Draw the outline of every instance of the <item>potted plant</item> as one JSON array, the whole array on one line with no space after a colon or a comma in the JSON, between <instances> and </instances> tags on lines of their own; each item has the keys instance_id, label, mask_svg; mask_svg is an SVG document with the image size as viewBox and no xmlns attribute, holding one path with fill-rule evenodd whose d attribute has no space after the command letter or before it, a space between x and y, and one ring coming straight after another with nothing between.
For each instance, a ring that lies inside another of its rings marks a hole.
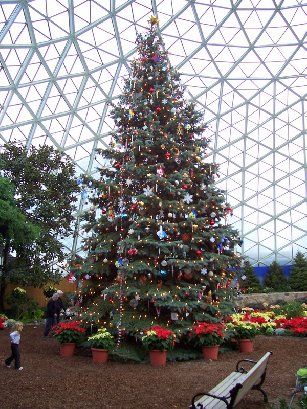
<instances>
[{"instance_id":1,"label":"potted plant","mask_svg":"<svg viewBox=\"0 0 307 409\"><path fill-rule=\"evenodd\" d=\"M0 314L0 330L3 330L5 328L6 324L7 318L4 314Z\"/></svg>"},{"instance_id":2,"label":"potted plant","mask_svg":"<svg viewBox=\"0 0 307 409\"><path fill-rule=\"evenodd\" d=\"M249 322L234 322L236 323L232 323L228 324L228 328L232 329L234 333L234 337L237 339L239 347L239 351L241 352L248 353L253 352L253 340L256 335L258 331L258 325L257 323Z\"/></svg>"},{"instance_id":3,"label":"potted plant","mask_svg":"<svg viewBox=\"0 0 307 409\"><path fill-rule=\"evenodd\" d=\"M176 336L173 331L156 325L151 327L143 332L146 334L142 338L142 342L145 349L149 350L150 356L150 362L152 366L166 366L167 351L172 349L176 340Z\"/></svg>"},{"instance_id":4,"label":"potted plant","mask_svg":"<svg viewBox=\"0 0 307 409\"><path fill-rule=\"evenodd\" d=\"M193 327L192 332L192 337L194 341L197 346L201 346L202 348L203 358L208 359L217 360L219 346L222 342L224 337L224 332L225 326L221 323L199 322Z\"/></svg>"},{"instance_id":5,"label":"potted plant","mask_svg":"<svg viewBox=\"0 0 307 409\"><path fill-rule=\"evenodd\" d=\"M69 321L67 322L61 322L53 327L52 330L53 335L57 340L60 344L60 355L64 357L73 356L75 350L75 346L77 342L79 342L82 336L85 332L85 328L81 327L79 321Z\"/></svg>"},{"instance_id":6,"label":"potted plant","mask_svg":"<svg viewBox=\"0 0 307 409\"><path fill-rule=\"evenodd\" d=\"M104 328L100 328L97 333L89 337L88 340L91 347L92 353L93 363L106 363L108 359L108 351L114 348L115 344L113 335Z\"/></svg>"}]
</instances>

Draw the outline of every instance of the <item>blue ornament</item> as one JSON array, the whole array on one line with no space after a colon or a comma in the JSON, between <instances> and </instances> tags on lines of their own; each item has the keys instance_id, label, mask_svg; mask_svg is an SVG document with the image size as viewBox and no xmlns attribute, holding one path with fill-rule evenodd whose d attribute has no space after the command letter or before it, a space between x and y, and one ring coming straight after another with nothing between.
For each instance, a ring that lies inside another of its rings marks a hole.
<instances>
[{"instance_id":1,"label":"blue ornament","mask_svg":"<svg viewBox=\"0 0 307 409\"><path fill-rule=\"evenodd\" d=\"M86 199L88 196L88 194L86 190L82 190L81 194L81 198L84 199Z\"/></svg>"},{"instance_id":2,"label":"blue ornament","mask_svg":"<svg viewBox=\"0 0 307 409\"><path fill-rule=\"evenodd\" d=\"M77 180L76 181L78 185L82 184L83 183L83 179L81 178L77 178Z\"/></svg>"},{"instance_id":3,"label":"blue ornament","mask_svg":"<svg viewBox=\"0 0 307 409\"><path fill-rule=\"evenodd\" d=\"M124 264L124 259L123 258L119 258L115 263L115 266L118 267L122 267Z\"/></svg>"},{"instance_id":4,"label":"blue ornament","mask_svg":"<svg viewBox=\"0 0 307 409\"><path fill-rule=\"evenodd\" d=\"M160 270L159 275L163 277L167 276L167 271L165 270Z\"/></svg>"},{"instance_id":5,"label":"blue ornament","mask_svg":"<svg viewBox=\"0 0 307 409\"><path fill-rule=\"evenodd\" d=\"M160 240L164 239L168 237L166 233L162 228L162 227L161 225L159 232L158 230L157 234L160 239Z\"/></svg>"}]
</instances>

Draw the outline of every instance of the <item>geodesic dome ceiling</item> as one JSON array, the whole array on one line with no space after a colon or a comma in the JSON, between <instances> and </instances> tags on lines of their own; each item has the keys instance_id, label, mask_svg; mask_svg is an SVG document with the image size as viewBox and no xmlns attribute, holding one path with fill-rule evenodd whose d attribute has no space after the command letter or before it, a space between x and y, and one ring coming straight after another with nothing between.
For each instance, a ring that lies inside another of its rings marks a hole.
<instances>
[{"instance_id":1,"label":"geodesic dome ceiling","mask_svg":"<svg viewBox=\"0 0 307 409\"><path fill-rule=\"evenodd\" d=\"M227 198L234 210L232 221L244 240L242 252L251 258L252 263L268 264L274 259L282 263L289 263L297 250L305 251L305 176L304 172L306 123L306 44L307 6L298 0L207 0L48 0L1 0L0 6L0 142L17 140L28 146L50 144L65 152L74 159L79 173L95 174L100 159L95 154L95 149L106 146L114 129L109 115L110 105L122 92L123 78L129 74L129 62L135 57L135 40L137 32L145 32L149 16L155 13L159 17L161 33L172 64L177 67L186 86L186 96L197 101L208 125L207 133L212 139L208 160L221 164L219 186L227 191ZM68 244L74 251L78 251L81 237L77 237Z\"/></svg>"}]
</instances>

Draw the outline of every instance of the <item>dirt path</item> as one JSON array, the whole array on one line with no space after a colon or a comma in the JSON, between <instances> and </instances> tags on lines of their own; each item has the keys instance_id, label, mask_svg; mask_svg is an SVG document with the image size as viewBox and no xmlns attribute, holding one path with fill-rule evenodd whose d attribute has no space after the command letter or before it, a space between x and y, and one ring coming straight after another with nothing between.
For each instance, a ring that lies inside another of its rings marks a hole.
<instances>
[{"instance_id":1,"label":"dirt path","mask_svg":"<svg viewBox=\"0 0 307 409\"><path fill-rule=\"evenodd\" d=\"M58 344L52 339L44 340L42 336L42 327L25 326L20 347L23 371L17 371L0 366L0 409L7 409L65 409L86 408L101 409L108 408L125 409L157 408L162 409L174 408L187 409L193 394L202 391L207 391L234 370L236 362L244 357L237 352L229 352L222 354L217 362L194 361L179 363L168 363L166 368L154 368L147 364L124 364L110 361L106 366L94 366L89 357L77 356L70 358L61 358L58 353ZM258 359L267 351L273 351L264 388L268 393L270 401L274 402L280 397L289 398L295 383L295 374L298 368L306 365L307 351L307 339L291 337L273 337L257 336L255 343L255 351L247 358ZM265 407L259 392L252 391L238 408L261 409ZM9 352L8 330L0 331L0 358L2 362Z\"/></svg>"}]
</instances>

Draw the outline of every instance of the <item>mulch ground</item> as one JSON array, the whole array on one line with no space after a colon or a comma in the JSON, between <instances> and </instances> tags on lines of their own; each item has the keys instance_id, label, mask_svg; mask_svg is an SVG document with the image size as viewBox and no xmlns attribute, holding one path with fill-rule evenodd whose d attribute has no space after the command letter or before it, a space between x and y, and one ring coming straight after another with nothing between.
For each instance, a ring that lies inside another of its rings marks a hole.
<instances>
[{"instance_id":1,"label":"mulch ground","mask_svg":"<svg viewBox=\"0 0 307 409\"><path fill-rule=\"evenodd\" d=\"M130 409L157 408L162 409L173 408L188 409L192 395L198 392L209 390L234 370L236 362L246 356L234 351L225 352L219 356L219 360L214 362L196 361L168 363L165 368L155 368L146 363L142 364L109 362L105 365L93 365L90 357L79 355L69 358L61 358L58 353L58 344L52 338L44 340L42 336L43 327L26 326L23 332L20 346L22 371L0 367L0 409L48 409L59 408L63 409L92 408L98 409L109 408L126 408ZM281 396L289 400L295 383L295 374L298 368L306 365L307 345L306 339L291 337L273 337L257 336L255 342L255 351L247 358L258 360L266 351L272 351L273 355L270 360L264 389L269 395L270 402L276 402ZM238 408L255 409L267 408L259 392L251 391ZM10 351L8 336L10 331L4 329L0 334L0 357L2 362Z\"/></svg>"}]
</instances>

